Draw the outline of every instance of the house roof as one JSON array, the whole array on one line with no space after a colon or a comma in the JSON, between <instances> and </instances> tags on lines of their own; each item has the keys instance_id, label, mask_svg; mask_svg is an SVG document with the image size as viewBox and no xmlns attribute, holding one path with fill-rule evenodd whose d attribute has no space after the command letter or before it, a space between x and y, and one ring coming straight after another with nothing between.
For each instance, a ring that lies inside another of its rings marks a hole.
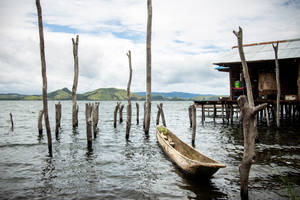
<instances>
[{"instance_id":1,"label":"house roof","mask_svg":"<svg viewBox=\"0 0 300 200\"><path fill-rule=\"evenodd\" d=\"M300 58L300 38L297 39L285 40L258 43L248 44L243 45L246 59L246 61L250 62L261 61L274 60L275 58L274 50L272 46L272 44L274 44L278 43L278 59L285 59ZM237 46L233 46L235 47L232 47L232 51L226 53L219 59L213 64L217 65L224 66L235 63L239 63L241 62Z\"/></svg>"}]
</instances>

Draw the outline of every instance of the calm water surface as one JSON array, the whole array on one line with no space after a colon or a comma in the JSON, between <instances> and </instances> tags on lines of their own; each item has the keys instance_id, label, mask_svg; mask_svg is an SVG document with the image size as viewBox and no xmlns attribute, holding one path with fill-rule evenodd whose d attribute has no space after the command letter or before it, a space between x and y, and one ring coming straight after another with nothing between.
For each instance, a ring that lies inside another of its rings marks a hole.
<instances>
[{"instance_id":1,"label":"calm water surface","mask_svg":"<svg viewBox=\"0 0 300 200\"><path fill-rule=\"evenodd\" d=\"M219 118L215 123L209 117L203 125L199 116L197 120L196 148L201 152L227 165L227 168L220 170L208 181L186 177L168 158L160 148L156 140L154 122L157 110L156 106L157 102L153 102L150 135L145 137L142 125L143 110L140 110L140 125L136 125L135 102L133 108L133 121L129 141L125 141L125 130L126 122L118 125L116 129L113 128L113 112L116 102L101 102L99 111L98 137L93 140L93 151L89 153L86 147L85 102L79 101L79 128L72 131L71 106L71 101L62 101L62 120L59 138L55 138L54 130L55 126L55 101L49 101L49 114L53 140L53 158L48 158L47 137L38 138L37 121L38 113L42 106L42 101L0 101L0 199L239 199L239 181L238 166L241 160L243 152L243 139L241 126L237 124L232 125L222 124ZM299 126L286 126L280 129L259 127L259 140L256 146L256 162L252 167L250 175L250 199L286 199L287 191L280 178L279 172L290 181L295 188L298 199L300 195L300 136ZM164 110L168 127L184 141L191 144L191 132L188 119L188 106L193 102L164 102ZM13 113L15 128L13 133L10 129L9 112ZM144 102L139 102L141 109ZM126 112L122 117L126 120Z\"/></svg>"}]
</instances>

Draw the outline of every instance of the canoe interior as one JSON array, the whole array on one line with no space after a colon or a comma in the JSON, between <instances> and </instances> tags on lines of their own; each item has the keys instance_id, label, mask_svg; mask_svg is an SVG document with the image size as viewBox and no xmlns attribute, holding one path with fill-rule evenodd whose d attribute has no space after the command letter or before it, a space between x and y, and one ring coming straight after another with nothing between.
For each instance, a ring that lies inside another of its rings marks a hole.
<instances>
[{"instance_id":1,"label":"canoe interior","mask_svg":"<svg viewBox=\"0 0 300 200\"><path fill-rule=\"evenodd\" d=\"M167 128L168 132L167 133L168 141L172 141L174 143L173 148L180 153L188 158L192 160L198 161L204 164L204 165L207 164L211 167L223 168L226 167L225 165L214 160L202 154L190 146L183 142L173 133L168 129ZM159 134L163 135L162 133ZM159 126L162 127L164 126Z\"/></svg>"}]
</instances>

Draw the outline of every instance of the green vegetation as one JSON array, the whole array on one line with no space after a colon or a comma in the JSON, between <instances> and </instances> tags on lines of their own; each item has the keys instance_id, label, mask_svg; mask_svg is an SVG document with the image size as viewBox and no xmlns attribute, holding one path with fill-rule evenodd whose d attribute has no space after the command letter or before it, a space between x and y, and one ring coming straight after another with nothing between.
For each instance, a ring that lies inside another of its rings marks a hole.
<instances>
[{"instance_id":1,"label":"green vegetation","mask_svg":"<svg viewBox=\"0 0 300 200\"><path fill-rule=\"evenodd\" d=\"M111 88L101 88L99 89L81 94L77 94L77 100L103 101L109 101L113 100L118 101L123 101L127 100L127 91L123 89ZM175 96L176 97L167 97L162 94L152 94L152 101L177 101L210 100L218 100L218 96L208 95L198 96L192 99L179 97ZM48 100L72 100L72 92L68 88L64 88L48 93ZM31 95L9 94L0 94L0 100L42 100L42 95ZM131 93L131 100L136 101L145 101L145 96L141 96L135 93Z\"/></svg>"},{"instance_id":2,"label":"green vegetation","mask_svg":"<svg viewBox=\"0 0 300 200\"><path fill-rule=\"evenodd\" d=\"M96 100L105 101L114 100L118 101L127 100L127 91L122 89L110 88L101 88L96 90L82 94L83 99L88 100ZM144 98L132 93L131 94L131 99L134 100L143 100Z\"/></svg>"},{"instance_id":3,"label":"green vegetation","mask_svg":"<svg viewBox=\"0 0 300 200\"><path fill-rule=\"evenodd\" d=\"M287 176L286 177L282 175L282 174L279 170L275 169L279 174L282 182L285 187L286 187L287 191L288 200L289 199L296 200L295 187L292 183L291 184Z\"/></svg>"},{"instance_id":4,"label":"green vegetation","mask_svg":"<svg viewBox=\"0 0 300 200\"><path fill-rule=\"evenodd\" d=\"M165 127L158 127L158 131L162 133L164 133L162 134L166 136L168 132L168 129Z\"/></svg>"}]
</instances>

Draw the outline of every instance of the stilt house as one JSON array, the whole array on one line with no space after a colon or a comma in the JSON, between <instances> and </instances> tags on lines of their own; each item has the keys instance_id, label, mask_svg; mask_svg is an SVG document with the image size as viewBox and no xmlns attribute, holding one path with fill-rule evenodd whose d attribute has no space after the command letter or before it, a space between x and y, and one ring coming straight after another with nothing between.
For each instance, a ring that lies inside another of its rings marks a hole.
<instances>
[{"instance_id":1,"label":"stilt house","mask_svg":"<svg viewBox=\"0 0 300 200\"><path fill-rule=\"evenodd\" d=\"M254 100L275 100L277 92L275 70L275 54L272 45L278 43L278 51L279 71L281 91L281 100L286 101L291 101L300 102L300 38L298 39L286 40L247 44L243 45L246 59L248 66L253 92ZM242 66L237 46L233 46L231 51L226 54L224 58L214 64L219 66L216 69L223 72L228 72L230 83L230 100L236 100L240 94L246 94L245 84L242 70Z\"/></svg>"}]
</instances>

